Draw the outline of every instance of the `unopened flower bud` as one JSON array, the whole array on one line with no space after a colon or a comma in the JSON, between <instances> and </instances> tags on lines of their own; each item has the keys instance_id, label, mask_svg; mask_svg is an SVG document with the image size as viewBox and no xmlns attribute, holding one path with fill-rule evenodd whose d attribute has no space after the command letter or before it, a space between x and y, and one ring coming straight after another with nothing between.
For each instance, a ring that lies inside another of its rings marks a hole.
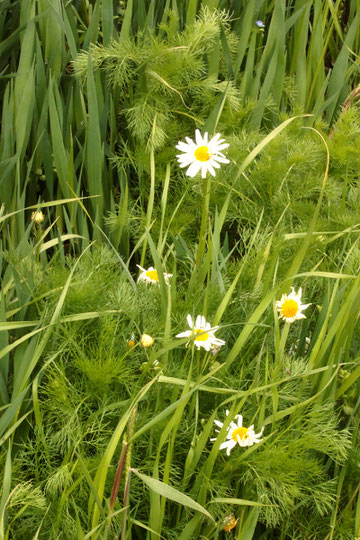
<instances>
[{"instance_id":1,"label":"unopened flower bud","mask_svg":"<svg viewBox=\"0 0 360 540\"><path fill-rule=\"evenodd\" d=\"M33 211L31 217L32 221L38 226L42 224L45 218L45 217L42 211Z\"/></svg>"},{"instance_id":2,"label":"unopened flower bud","mask_svg":"<svg viewBox=\"0 0 360 540\"><path fill-rule=\"evenodd\" d=\"M145 348L147 348L153 345L155 340L154 339L154 338L149 335L145 334L144 333L141 337L140 344Z\"/></svg>"}]
</instances>

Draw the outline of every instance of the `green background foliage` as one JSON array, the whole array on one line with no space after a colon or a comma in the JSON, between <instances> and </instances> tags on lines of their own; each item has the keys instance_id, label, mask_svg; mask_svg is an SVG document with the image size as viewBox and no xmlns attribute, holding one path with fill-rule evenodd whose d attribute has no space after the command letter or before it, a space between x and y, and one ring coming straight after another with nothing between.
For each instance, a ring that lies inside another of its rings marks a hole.
<instances>
[{"instance_id":1,"label":"green background foliage","mask_svg":"<svg viewBox=\"0 0 360 540\"><path fill-rule=\"evenodd\" d=\"M133 0L123 1L4 0L0 4L0 103L1 107L0 164L0 411L1 468L0 539L175 538L225 538L224 519L232 512L239 521L233 534L236 539L352 539L360 537L359 404L359 358L360 252L358 242L360 206L359 177L360 115L356 103L358 93L359 1L329 1ZM176 163L176 142L194 136L194 128L225 136L230 163L204 182L186 176ZM203 314L227 345L208 354L174 337L186 329L186 316ZM231 418L238 413L258 432L264 427L264 441L249 448L236 447L228 458L219 447ZM292 287L302 287L307 319L288 325L278 320L275 302ZM159 287L137 282L138 265L156 267L160 277ZM30 219L33 209L42 209L46 219L39 227ZM139 341L143 332L156 338L153 347L142 348ZM215 443L214 418L226 424ZM172 273L169 287L161 277L163 271Z\"/></svg>"}]
</instances>

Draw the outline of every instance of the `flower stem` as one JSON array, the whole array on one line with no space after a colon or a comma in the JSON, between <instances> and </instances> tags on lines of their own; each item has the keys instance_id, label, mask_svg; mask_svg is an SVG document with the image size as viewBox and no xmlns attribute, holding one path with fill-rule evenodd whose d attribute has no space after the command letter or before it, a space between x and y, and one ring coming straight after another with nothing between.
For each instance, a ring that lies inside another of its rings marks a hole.
<instances>
[{"instance_id":1,"label":"flower stem","mask_svg":"<svg viewBox=\"0 0 360 540\"><path fill-rule=\"evenodd\" d=\"M196 257L195 267L198 269L202 261L203 256L205 248L206 239L207 233L207 228L209 207L211 188L211 180L209 177L208 181L205 177L202 184L202 205L201 224L200 229L198 249Z\"/></svg>"},{"instance_id":2,"label":"flower stem","mask_svg":"<svg viewBox=\"0 0 360 540\"><path fill-rule=\"evenodd\" d=\"M276 350L277 361L281 361L283 357L286 343L290 327L290 323L286 322L282 330L281 335L279 347L277 351Z\"/></svg>"}]
</instances>

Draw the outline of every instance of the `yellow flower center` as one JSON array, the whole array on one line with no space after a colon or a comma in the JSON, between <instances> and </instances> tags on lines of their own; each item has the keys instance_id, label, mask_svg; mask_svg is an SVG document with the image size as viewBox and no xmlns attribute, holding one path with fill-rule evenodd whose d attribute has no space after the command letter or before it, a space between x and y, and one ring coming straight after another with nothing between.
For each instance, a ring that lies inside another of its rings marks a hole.
<instances>
[{"instance_id":1,"label":"yellow flower center","mask_svg":"<svg viewBox=\"0 0 360 540\"><path fill-rule=\"evenodd\" d=\"M148 278L158 282L159 281L158 276L157 270L150 270L146 272L146 277L148 277Z\"/></svg>"},{"instance_id":2,"label":"yellow flower center","mask_svg":"<svg viewBox=\"0 0 360 540\"><path fill-rule=\"evenodd\" d=\"M237 437L240 437L241 440L244 440L248 438L250 436L248 435L249 429L245 427L240 427L233 430L232 435L232 437L237 443L238 441Z\"/></svg>"},{"instance_id":3,"label":"yellow flower center","mask_svg":"<svg viewBox=\"0 0 360 540\"><path fill-rule=\"evenodd\" d=\"M203 162L207 161L210 159L211 155L207 146L203 146L199 147L195 150L194 155L197 160Z\"/></svg>"},{"instance_id":4,"label":"yellow flower center","mask_svg":"<svg viewBox=\"0 0 360 540\"><path fill-rule=\"evenodd\" d=\"M294 317L297 313L299 308L298 304L295 300L291 299L286 299L283 303L281 307L281 313L284 317L289 318Z\"/></svg>"},{"instance_id":5,"label":"yellow flower center","mask_svg":"<svg viewBox=\"0 0 360 540\"><path fill-rule=\"evenodd\" d=\"M209 335L203 330L205 329L194 329L194 335L196 336L195 339L197 341L204 341L208 340Z\"/></svg>"}]
</instances>

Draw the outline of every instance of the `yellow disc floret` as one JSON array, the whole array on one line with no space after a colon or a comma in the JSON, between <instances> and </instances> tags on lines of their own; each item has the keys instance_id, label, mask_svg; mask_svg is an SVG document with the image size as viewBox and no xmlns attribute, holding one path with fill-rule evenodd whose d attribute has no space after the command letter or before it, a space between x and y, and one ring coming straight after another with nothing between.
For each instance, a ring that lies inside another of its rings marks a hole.
<instances>
[{"instance_id":1,"label":"yellow disc floret","mask_svg":"<svg viewBox=\"0 0 360 540\"><path fill-rule=\"evenodd\" d=\"M249 437L248 432L249 432L248 428L244 427L240 427L235 429L234 429L232 433L232 437L237 443L238 441L238 437L242 440L244 440L248 438Z\"/></svg>"},{"instance_id":2,"label":"yellow disc floret","mask_svg":"<svg viewBox=\"0 0 360 540\"><path fill-rule=\"evenodd\" d=\"M295 300L291 299L286 299L283 303L281 307L281 315L287 318L289 318L294 317L297 313L299 309L299 305L298 304Z\"/></svg>"},{"instance_id":3,"label":"yellow disc floret","mask_svg":"<svg viewBox=\"0 0 360 540\"><path fill-rule=\"evenodd\" d=\"M211 155L207 146L202 146L200 147L199 147L195 150L194 155L197 160L201 162L205 162L209 160L211 156Z\"/></svg>"},{"instance_id":4,"label":"yellow disc floret","mask_svg":"<svg viewBox=\"0 0 360 540\"><path fill-rule=\"evenodd\" d=\"M205 332L204 329L194 329L194 333L196 341L207 341L209 337L208 333Z\"/></svg>"},{"instance_id":5,"label":"yellow disc floret","mask_svg":"<svg viewBox=\"0 0 360 540\"><path fill-rule=\"evenodd\" d=\"M159 281L158 274L156 270L150 270L146 272L146 277L154 281Z\"/></svg>"}]
</instances>

